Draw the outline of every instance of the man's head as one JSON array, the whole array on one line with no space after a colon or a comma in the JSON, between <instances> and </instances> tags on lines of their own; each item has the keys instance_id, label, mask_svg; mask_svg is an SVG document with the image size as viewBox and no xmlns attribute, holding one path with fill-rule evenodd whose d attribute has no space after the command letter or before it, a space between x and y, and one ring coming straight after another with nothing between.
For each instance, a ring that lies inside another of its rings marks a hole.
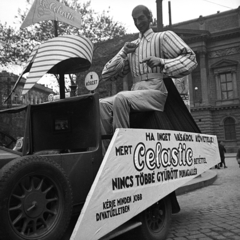
<instances>
[{"instance_id":1,"label":"man's head","mask_svg":"<svg viewBox=\"0 0 240 240\"><path fill-rule=\"evenodd\" d=\"M151 11L145 6L143 5L139 5L135 7L132 12L132 15L135 25L139 31L143 34L144 33L150 28L150 24L152 21L152 15Z\"/></svg>"}]
</instances>

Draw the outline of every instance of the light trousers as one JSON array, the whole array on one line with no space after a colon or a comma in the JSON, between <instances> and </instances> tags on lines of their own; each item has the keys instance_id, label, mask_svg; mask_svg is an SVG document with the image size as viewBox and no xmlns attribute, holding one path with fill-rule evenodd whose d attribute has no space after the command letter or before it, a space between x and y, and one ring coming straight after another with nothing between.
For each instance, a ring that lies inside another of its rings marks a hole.
<instances>
[{"instance_id":1,"label":"light trousers","mask_svg":"<svg viewBox=\"0 0 240 240\"><path fill-rule=\"evenodd\" d=\"M130 120L129 118L131 110L136 111L148 111L150 110L163 111L167 96L167 91L164 91L149 89L145 90L123 91L113 96L106 98L100 100L100 114L101 130L102 134L113 134L116 128L130 128Z\"/></svg>"}]
</instances>

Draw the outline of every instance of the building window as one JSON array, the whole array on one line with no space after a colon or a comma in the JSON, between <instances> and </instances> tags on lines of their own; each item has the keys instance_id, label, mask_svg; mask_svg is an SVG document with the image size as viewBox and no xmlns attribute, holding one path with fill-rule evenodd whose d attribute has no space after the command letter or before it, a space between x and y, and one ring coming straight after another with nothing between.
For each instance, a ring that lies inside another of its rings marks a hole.
<instances>
[{"instance_id":1,"label":"building window","mask_svg":"<svg viewBox=\"0 0 240 240\"><path fill-rule=\"evenodd\" d=\"M216 88L216 100L218 105L227 104L238 101L238 96L237 75L237 70L238 62L225 59L222 60L212 65L211 68L213 69L213 73L215 78Z\"/></svg>"},{"instance_id":2,"label":"building window","mask_svg":"<svg viewBox=\"0 0 240 240\"><path fill-rule=\"evenodd\" d=\"M221 99L224 100L233 99L234 96L233 91L233 84L232 75L229 71L228 73L224 73L220 74L220 81L221 95Z\"/></svg>"},{"instance_id":3,"label":"building window","mask_svg":"<svg viewBox=\"0 0 240 240\"><path fill-rule=\"evenodd\" d=\"M235 120L231 117L227 117L224 121L224 126L225 136L225 140L235 140L236 138L235 122Z\"/></svg>"}]
</instances>

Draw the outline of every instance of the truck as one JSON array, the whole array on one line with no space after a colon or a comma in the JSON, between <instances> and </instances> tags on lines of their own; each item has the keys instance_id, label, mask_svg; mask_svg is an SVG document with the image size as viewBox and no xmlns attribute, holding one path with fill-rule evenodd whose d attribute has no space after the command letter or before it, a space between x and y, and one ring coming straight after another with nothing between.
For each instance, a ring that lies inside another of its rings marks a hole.
<instances>
[{"instance_id":1,"label":"truck","mask_svg":"<svg viewBox=\"0 0 240 240\"><path fill-rule=\"evenodd\" d=\"M95 92L83 95L35 105L30 105L0 111L1 128L0 153L0 215L2 219L0 226L0 236L2 240L57 240L62 238L73 215L78 214L79 218L70 239L111 239L120 234L138 227L139 239L152 240L161 240L166 239L168 233L172 215L179 212L180 208L175 191L184 184L216 164L219 160L216 136L201 134L197 125L184 103L171 79L163 79L168 90L168 95L164 111L130 112L130 129L117 129L113 136L101 135L99 111L99 94ZM8 124L16 124L15 119L22 115L21 136L12 136L14 127ZM111 142L105 156L102 149L102 141L107 139ZM21 137L17 142L16 137Z\"/></svg>"},{"instance_id":2,"label":"truck","mask_svg":"<svg viewBox=\"0 0 240 240\"><path fill-rule=\"evenodd\" d=\"M178 213L180 209L176 196L177 189L213 166L220 160L219 156L216 136L202 134L179 94L171 78L164 79L168 94L164 111L130 112L130 129L116 129L113 135L102 135L100 128L99 103L99 94L92 89L88 94L65 98L64 75L88 70L92 64L93 46L90 40L83 36L69 35L58 36L57 21L61 21L79 28L82 17L79 13L61 3L54 1L49 5L35 0L20 28L27 27L40 21L53 20L55 36L56 37L34 47L25 67L11 91L13 93L23 74L29 72L23 91L23 96L45 73L59 74L60 100L38 104L29 104L0 111L0 215L2 219L0 225L0 240L61 240L73 215L79 216L71 236L71 240L80 240L111 239L124 232L138 227L138 239L153 240L164 240L168 233L172 214ZM103 141L110 141L107 151L103 151ZM97 81L92 79L90 86Z\"/></svg>"}]
</instances>

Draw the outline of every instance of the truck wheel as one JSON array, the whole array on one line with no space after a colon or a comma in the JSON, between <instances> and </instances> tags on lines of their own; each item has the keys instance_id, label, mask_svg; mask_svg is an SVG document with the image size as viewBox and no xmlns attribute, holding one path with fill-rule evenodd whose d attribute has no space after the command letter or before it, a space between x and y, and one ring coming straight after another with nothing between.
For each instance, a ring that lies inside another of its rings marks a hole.
<instances>
[{"instance_id":1,"label":"truck wheel","mask_svg":"<svg viewBox=\"0 0 240 240\"><path fill-rule=\"evenodd\" d=\"M38 156L31 156L27 157L22 157L14 160L5 165L0 171L0 214L1 218L0 231L1 240L56 240L61 238L65 231L70 221L72 210L72 194L71 187L66 175L61 167L57 164L44 157Z\"/></svg>"},{"instance_id":2,"label":"truck wheel","mask_svg":"<svg viewBox=\"0 0 240 240\"><path fill-rule=\"evenodd\" d=\"M141 238L145 240L161 240L166 239L168 232L170 227L172 214L171 203L170 199L166 196L165 198L156 203L141 213L140 217L142 222L140 234Z\"/></svg>"}]
</instances>

